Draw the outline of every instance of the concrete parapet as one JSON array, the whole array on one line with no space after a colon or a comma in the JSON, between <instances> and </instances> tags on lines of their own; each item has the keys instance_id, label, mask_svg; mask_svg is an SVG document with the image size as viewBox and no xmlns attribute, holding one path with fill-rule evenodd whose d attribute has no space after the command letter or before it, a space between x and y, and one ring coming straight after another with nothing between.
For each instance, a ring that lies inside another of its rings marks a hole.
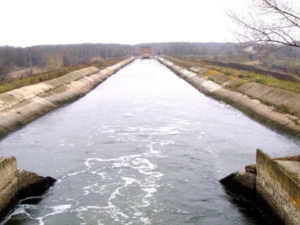
<instances>
[{"instance_id":1,"label":"concrete parapet","mask_svg":"<svg viewBox=\"0 0 300 225\"><path fill-rule=\"evenodd\" d=\"M75 100L83 96L120 69L134 60L134 58L130 58L100 71L95 67L89 67L72 72L58 78L51 80L28 86L17 89L1 94L0 95L0 137L10 132L48 112L62 105Z\"/></svg>"},{"instance_id":2,"label":"concrete parapet","mask_svg":"<svg viewBox=\"0 0 300 225\"><path fill-rule=\"evenodd\" d=\"M0 183L0 219L4 218L5 216L17 202L18 200L18 188L17 169L17 165L15 157L12 157L8 158L0 158L0 178L1 176Z\"/></svg>"},{"instance_id":3,"label":"concrete parapet","mask_svg":"<svg viewBox=\"0 0 300 225\"><path fill-rule=\"evenodd\" d=\"M267 205L269 209L277 215L284 224L293 225L300 224L300 184L296 174L293 173L292 170L281 165L280 160L274 160L272 159L260 150L257 150L257 175L256 179L257 201L258 205ZM295 163L300 164L299 161Z\"/></svg>"},{"instance_id":4,"label":"concrete parapet","mask_svg":"<svg viewBox=\"0 0 300 225\"><path fill-rule=\"evenodd\" d=\"M246 166L245 171L235 172L220 180L223 185L234 194L240 195L254 203L271 223L281 225L281 224L292 225L300 224L300 156L277 158L272 159L262 151L258 149L256 159L258 164Z\"/></svg>"}]
</instances>

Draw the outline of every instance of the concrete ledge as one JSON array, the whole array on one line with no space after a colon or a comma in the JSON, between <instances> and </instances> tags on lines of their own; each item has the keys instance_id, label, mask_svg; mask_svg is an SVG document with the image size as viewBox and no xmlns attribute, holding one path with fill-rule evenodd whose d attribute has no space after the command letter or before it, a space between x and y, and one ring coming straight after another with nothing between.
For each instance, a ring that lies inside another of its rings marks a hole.
<instances>
[{"instance_id":1,"label":"concrete ledge","mask_svg":"<svg viewBox=\"0 0 300 225\"><path fill-rule=\"evenodd\" d=\"M51 186L56 182L56 180L50 177L44 177L40 176L35 173L29 171L18 169L18 197L19 199L23 199L32 196L39 195L49 188Z\"/></svg>"},{"instance_id":2,"label":"concrete ledge","mask_svg":"<svg viewBox=\"0 0 300 225\"><path fill-rule=\"evenodd\" d=\"M221 184L234 193L243 196L244 198L251 199L255 199L256 191L256 174L251 172L243 171L240 171L233 173L226 177L220 180Z\"/></svg>"}]
</instances>

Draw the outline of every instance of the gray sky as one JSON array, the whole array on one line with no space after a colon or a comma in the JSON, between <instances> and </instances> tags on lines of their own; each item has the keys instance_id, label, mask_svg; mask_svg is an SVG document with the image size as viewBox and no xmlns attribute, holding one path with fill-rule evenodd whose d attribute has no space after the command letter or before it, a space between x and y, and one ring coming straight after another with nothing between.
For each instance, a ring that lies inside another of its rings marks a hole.
<instances>
[{"instance_id":1,"label":"gray sky","mask_svg":"<svg viewBox=\"0 0 300 225\"><path fill-rule=\"evenodd\" d=\"M96 43L110 43L133 44L151 42L174 42L178 41L193 42L232 42L234 38L230 30L233 26L231 20L224 14L228 10L242 10L245 6L246 0L151 0L87 0L83 1L73 0L0 0L0 45L24 46L48 44Z\"/></svg>"}]
</instances>

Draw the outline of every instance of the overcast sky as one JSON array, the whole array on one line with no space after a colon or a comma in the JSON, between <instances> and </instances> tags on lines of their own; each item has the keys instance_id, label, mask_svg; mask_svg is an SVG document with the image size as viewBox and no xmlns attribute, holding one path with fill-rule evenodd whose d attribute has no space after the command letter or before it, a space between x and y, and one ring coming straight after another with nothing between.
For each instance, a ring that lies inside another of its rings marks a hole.
<instances>
[{"instance_id":1,"label":"overcast sky","mask_svg":"<svg viewBox=\"0 0 300 225\"><path fill-rule=\"evenodd\" d=\"M234 38L230 30L233 26L231 20L224 14L229 10L242 10L245 6L246 0L126 0L87 0L83 1L75 0L0 0L0 45L21 46L21 47L34 45L51 44L96 43L112 43L131 44L155 42L175 42L179 41L190 42L233 42Z\"/></svg>"}]
</instances>

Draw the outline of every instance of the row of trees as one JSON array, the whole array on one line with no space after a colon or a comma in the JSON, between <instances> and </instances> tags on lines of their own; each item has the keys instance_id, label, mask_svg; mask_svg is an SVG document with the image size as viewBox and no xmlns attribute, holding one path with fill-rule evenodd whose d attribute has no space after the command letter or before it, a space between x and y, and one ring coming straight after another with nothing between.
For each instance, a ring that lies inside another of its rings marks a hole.
<instances>
[{"instance_id":1,"label":"row of trees","mask_svg":"<svg viewBox=\"0 0 300 225\"><path fill-rule=\"evenodd\" d=\"M141 45L136 45L132 46L128 45L110 44L78 44L76 45L55 45L35 46L24 48L19 48L7 46L0 47L0 74L5 74L16 69L30 67L30 66L39 67L45 67L49 69L56 69L66 66L89 63L93 57L110 58L128 55L139 55L140 47ZM151 45L153 49L153 54L176 55L204 55L221 54L225 52L232 51L235 49L233 44L223 43L152 43L143 45Z\"/></svg>"},{"instance_id":2,"label":"row of trees","mask_svg":"<svg viewBox=\"0 0 300 225\"><path fill-rule=\"evenodd\" d=\"M21 68L30 66L30 60L32 63L32 65L39 67L58 68L62 66L66 66L78 64L83 64L88 62L93 57L98 56L104 58L108 58L122 56L129 54L131 54L131 47L127 45L109 44L81 44L77 45L64 45L36 46L24 48L18 48L6 46L0 48L0 73L4 73L16 67Z\"/></svg>"},{"instance_id":3,"label":"row of trees","mask_svg":"<svg viewBox=\"0 0 300 225\"><path fill-rule=\"evenodd\" d=\"M29 67L31 61L33 66L42 67L46 67L52 69L59 68L59 67L86 63L90 61L90 59L96 56L103 58L109 58L130 55L138 55L140 50L140 45L136 45L132 46L128 45L108 44L80 44L76 45L66 45L36 46L24 48L9 47L9 46L0 47L0 74L5 73L15 68ZM183 43L154 43L142 44L145 45L152 45L153 53L158 55L162 54L167 55L206 55L223 54L227 52L233 52L237 50L234 44L226 43Z\"/></svg>"}]
</instances>

